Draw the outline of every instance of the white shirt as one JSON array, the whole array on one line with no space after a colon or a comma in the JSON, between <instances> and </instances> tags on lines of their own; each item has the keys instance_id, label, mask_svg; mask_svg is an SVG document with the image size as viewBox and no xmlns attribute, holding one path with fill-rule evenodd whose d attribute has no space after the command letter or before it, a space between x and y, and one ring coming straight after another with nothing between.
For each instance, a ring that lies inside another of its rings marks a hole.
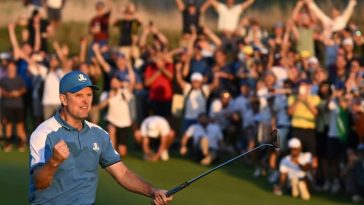
<instances>
[{"instance_id":1,"label":"white shirt","mask_svg":"<svg viewBox=\"0 0 364 205\"><path fill-rule=\"evenodd\" d=\"M185 98L188 97L186 100L185 107L185 119L197 119L199 114L201 113L205 113L206 109L207 99L210 93L210 90L208 85L203 85L201 89L194 89L191 91L192 87L191 84L186 83L185 88L184 86L183 94Z\"/></svg>"},{"instance_id":2,"label":"white shirt","mask_svg":"<svg viewBox=\"0 0 364 205\"><path fill-rule=\"evenodd\" d=\"M106 117L107 120L114 125L119 128L130 127L132 123L130 111L129 104L130 101L133 97L129 90L127 89L118 89L116 95L110 97L108 103L108 111Z\"/></svg>"},{"instance_id":3,"label":"white shirt","mask_svg":"<svg viewBox=\"0 0 364 205\"><path fill-rule=\"evenodd\" d=\"M60 9L62 6L63 0L47 0L47 6L54 9Z\"/></svg>"},{"instance_id":4,"label":"white shirt","mask_svg":"<svg viewBox=\"0 0 364 205\"><path fill-rule=\"evenodd\" d=\"M62 69L58 69L54 71L50 71L46 76L44 80L44 84L43 97L42 104L45 105L59 105L61 104L59 98L59 87L60 79L63 77L64 73Z\"/></svg>"},{"instance_id":5,"label":"white shirt","mask_svg":"<svg viewBox=\"0 0 364 205\"><path fill-rule=\"evenodd\" d=\"M243 10L241 6L241 5L238 4L232 7L228 8L225 4L221 3L218 3L217 10L218 16L219 14L218 23L218 30L221 31L226 31L233 32L237 29L239 21L240 15L242 14Z\"/></svg>"},{"instance_id":6,"label":"white shirt","mask_svg":"<svg viewBox=\"0 0 364 205\"><path fill-rule=\"evenodd\" d=\"M192 125L187 129L186 134L189 137L193 137L193 139L194 145L198 146L198 143L202 137L207 137L209 144L209 148L217 150L219 149L219 142L223 139L223 135L221 130L219 126L215 123L211 123L209 124L208 124L206 128L205 128L199 124L196 124Z\"/></svg>"},{"instance_id":7,"label":"white shirt","mask_svg":"<svg viewBox=\"0 0 364 205\"><path fill-rule=\"evenodd\" d=\"M147 137L158 138L162 136L166 136L168 135L170 131L170 127L169 124L165 118L158 116L151 116L145 119L144 120L141 125L141 133L142 137ZM156 126L160 134L157 136L156 137L148 136L147 127L149 123L155 123Z\"/></svg>"},{"instance_id":8,"label":"white shirt","mask_svg":"<svg viewBox=\"0 0 364 205\"><path fill-rule=\"evenodd\" d=\"M302 178L306 175L305 171L301 170L299 166L291 161L291 157L292 156L288 155L281 160L280 164L279 169L281 173L287 173L289 178L291 179L294 178L299 179L297 178ZM299 158L298 156L298 161L300 165L305 165L309 163L312 163L312 157L311 153L307 153L300 153Z\"/></svg>"},{"instance_id":9,"label":"white shirt","mask_svg":"<svg viewBox=\"0 0 364 205\"><path fill-rule=\"evenodd\" d=\"M312 9L315 14L321 21L323 25L324 29L323 35L329 38L330 38L333 32L339 31L345 28L352 15L352 14L357 3L356 1L349 1L349 3L347 7L343 12L341 15L334 19L332 19L322 12L320 8L313 2L312 1L309 5L310 9Z\"/></svg>"}]
</instances>

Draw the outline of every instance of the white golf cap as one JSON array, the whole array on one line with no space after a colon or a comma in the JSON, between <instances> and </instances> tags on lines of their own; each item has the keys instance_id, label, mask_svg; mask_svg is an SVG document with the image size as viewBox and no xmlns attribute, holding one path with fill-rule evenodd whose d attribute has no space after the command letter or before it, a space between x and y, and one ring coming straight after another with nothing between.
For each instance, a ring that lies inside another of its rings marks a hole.
<instances>
[{"instance_id":1,"label":"white golf cap","mask_svg":"<svg viewBox=\"0 0 364 205\"><path fill-rule=\"evenodd\" d=\"M293 139L290 139L288 143L288 147L292 149L293 148L301 148L301 144L300 140L296 138L291 138Z\"/></svg>"},{"instance_id":2,"label":"white golf cap","mask_svg":"<svg viewBox=\"0 0 364 205\"><path fill-rule=\"evenodd\" d=\"M354 45L353 39L351 38L345 38L342 43L344 44L342 45Z\"/></svg>"},{"instance_id":3,"label":"white golf cap","mask_svg":"<svg viewBox=\"0 0 364 205\"><path fill-rule=\"evenodd\" d=\"M161 134L160 133L158 126L156 122L151 121L147 124L146 128L148 129L146 129L148 137L157 137Z\"/></svg>"},{"instance_id":4,"label":"white golf cap","mask_svg":"<svg viewBox=\"0 0 364 205\"><path fill-rule=\"evenodd\" d=\"M319 63L318 59L314 56L313 56L308 59L308 63L313 64L318 64Z\"/></svg>"},{"instance_id":5,"label":"white golf cap","mask_svg":"<svg viewBox=\"0 0 364 205\"><path fill-rule=\"evenodd\" d=\"M195 72L191 75L190 79L192 83L192 81L203 81L203 77L201 73Z\"/></svg>"}]
</instances>

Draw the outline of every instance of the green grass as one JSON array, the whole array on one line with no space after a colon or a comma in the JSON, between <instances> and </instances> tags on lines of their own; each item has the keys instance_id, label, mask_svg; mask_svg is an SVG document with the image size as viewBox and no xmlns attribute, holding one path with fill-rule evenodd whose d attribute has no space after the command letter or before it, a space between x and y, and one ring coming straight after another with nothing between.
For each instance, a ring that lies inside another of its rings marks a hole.
<instances>
[{"instance_id":1,"label":"green grass","mask_svg":"<svg viewBox=\"0 0 364 205\"><path fill-rule=\"evenodd\" d=\"M315 194L310 202L305 202L301 200L292 198L287 195L280 197L274 196L271 192L271 187L264 178L258 179L252 178L252 170L243 166L242 163L237 162L232 165L219 170L195 183L175 196L175 200L170 204L179 205L185 204L194 205L243 204L266 205L266 204L295 205L307 204L314 205L338 205L351 204L347 199L342 196ZM207 170L209 168L198 165L194 162L172 156L171 160L167 162L151 163L144 162L140 158L140 153L133 153L132 156L127 157L124 161L130 168L150 182L160 187L170 188ZM0 152L0 182L1 204L27 204L28 188L29 177L28 170L28 154L14 152L8 153ZM121 204L135 205L142 204L150 204L150 199L130 193L119 187L113 179L104 171L100 169L100 179L97 194L97 199L96 204L116 205Z\"/></svg>"}]
</instances>

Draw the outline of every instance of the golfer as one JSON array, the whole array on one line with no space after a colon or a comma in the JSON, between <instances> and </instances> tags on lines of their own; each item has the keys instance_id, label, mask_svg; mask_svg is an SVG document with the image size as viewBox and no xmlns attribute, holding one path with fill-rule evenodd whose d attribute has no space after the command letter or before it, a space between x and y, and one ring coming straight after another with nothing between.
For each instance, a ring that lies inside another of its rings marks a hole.
<instances>
[{"instance_id":1,"label":"golfer","mask_svg":"<svg viewBox=\"0 0 364 205\"><path fill-rule=\"evenodd\" d=\"M144 181L125 166L121 160L119 155L114 149L107 133L100 127L85 120L91 108L93 90L99 89L92 84L88 76L80 71L74 71L65 75L60 82L60 99L62 107L54 116L41 124L32 134L30 140L30 172L31 176L30 191L30 202L32 205L39 204L45 205L50 204L60 204L91 205L95 203L96 190L98 179L98 164L109 172L112 177L123 187L129 191L137 193L152 198L152 203L159 205L166 204L173 199L170 197L166 197L166 191L158 189Z\"/></svg>"}]
</instances>

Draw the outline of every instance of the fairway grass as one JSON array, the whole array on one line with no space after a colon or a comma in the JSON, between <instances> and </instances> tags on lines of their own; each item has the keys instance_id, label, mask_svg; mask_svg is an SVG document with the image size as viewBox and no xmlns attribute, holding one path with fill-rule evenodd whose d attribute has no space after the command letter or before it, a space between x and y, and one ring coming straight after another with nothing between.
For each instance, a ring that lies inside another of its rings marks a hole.
<instances>
[{"instance_id":1,"label":"fairway grass","mask_svg":"<svg viewBox=\"0 0 364 205\"><path fill-rule=\"evenodd\" d=\"M271 205L275 204L284 205L289 205L293 204L298 205L339 205L351 204L349 200L341 196L319 194L314 194L313 199L307 202L297 199L292 198L287 195L280 197L274 196L271 192L271 186L264 178L256 179L252 177L252 170L245 167L238 161L213 173L193 184L188 188L176 194L172 205L205 205L240 204L263 205ZM191 161L172 156L171 160L167 162L150 163L142 161L139 153L134 153L123 161L128 165L128 167L140 175L145 179L159 187L171 188L195 176L208 169ZM1 204L12 205L28 204L27 200L29 181L28 154L14 151L9 153L0 152L0 182L1 188L0 192L1 200ZM116 183L104 170L100 169L100 179L97 194L96 204L101 205L137 205L150 204L150 200L145 197L130 193L119 187Z\"/></svg>"}]
</instances>

